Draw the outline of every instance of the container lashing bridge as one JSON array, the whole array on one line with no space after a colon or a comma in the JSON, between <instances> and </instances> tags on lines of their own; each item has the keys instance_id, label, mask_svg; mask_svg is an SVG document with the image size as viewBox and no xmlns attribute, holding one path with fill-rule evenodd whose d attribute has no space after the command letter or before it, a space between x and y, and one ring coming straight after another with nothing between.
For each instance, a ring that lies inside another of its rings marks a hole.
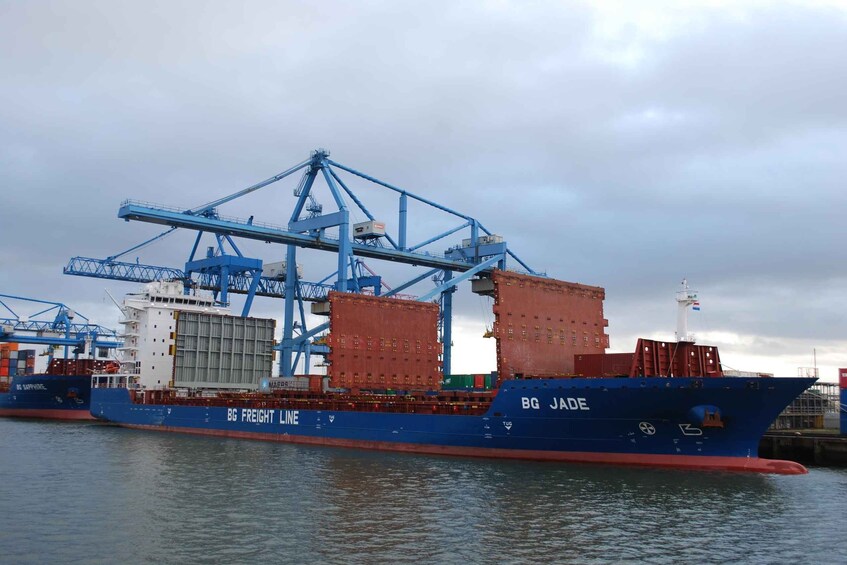
<instances>
[{"instance_id":1,"label":"container lashing bridge","mask_svg":"<svg viewBox=\"0 0 847 565\"><path fill-rule=\"evenodd\" d=\"M291 376L302 357L308 373L311 353L325 353L326 346L314 343L316 336L328 329L328 322L307 329L304 301L323 302L331 289L341 292L369 292L377 295L401 297L403 291L427 279L435 280L436 287L416 299L420 301L438 300L440 304L439 338L443 345L443 371L450 374L452 330L452 295L458 285L476 276L485 276L494 269L505 270L509 257L529 274L541 276L510 250L505 242L474 218L331 160L329 150L317 149L304 161L276 175L237 192L192 209L183 209L130 200L123 202L117 214L120 218L170 226L167 231L120 254L101 260L83 257L73 257L64 271L68 274L140 282L163 279L183 279L187 291L192 287L212 289L226 302L227 293L247 294L243 315L247 315L254 295L284 298L283 335L280 345L280 375ZM286 226L222 216L218 208L297 173L303 172L294 193L296 203ZM199 232L190 256L183 270L118 261L119 257L166 235L179 227ZM397 195L398 228L392 235L341 177L341 171ZM455 227L413 244L408 241L409 204L410 200L458 219ZM287 245L284 275L273 278L262 276L262 261L242 256L233 237ZM297 249L313 249L336 253L337 269L318 283L301 281L297 268ZM427 268L425 272L391 289L361 261L362 257ZM333 212L325 212L313 195L318 177L324 181L335 205ZM432 253L424 248L463 231L470 236L442 253ZM213 234L216 242L201 259L196 258L202 234ZM368 221L363 224L351 224L351 212L364 214Z\"/></svg>"}]
</instances>

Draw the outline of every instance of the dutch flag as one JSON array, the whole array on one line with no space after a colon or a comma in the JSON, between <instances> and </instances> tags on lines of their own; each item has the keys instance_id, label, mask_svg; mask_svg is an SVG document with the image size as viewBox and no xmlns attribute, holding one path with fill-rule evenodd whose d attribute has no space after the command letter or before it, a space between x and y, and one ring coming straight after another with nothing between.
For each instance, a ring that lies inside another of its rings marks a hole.
<instances>
[{"instance_id":1,"label":"dutch flag","mask_svg":"<svg viewBox=\"0 0 847 565\"><path fill-rule=\"evenodd\" d=\"M700 305L699 301L693 303L693 308L691 308L695 311L700 311Z\"/></svg>"}]
</instances>

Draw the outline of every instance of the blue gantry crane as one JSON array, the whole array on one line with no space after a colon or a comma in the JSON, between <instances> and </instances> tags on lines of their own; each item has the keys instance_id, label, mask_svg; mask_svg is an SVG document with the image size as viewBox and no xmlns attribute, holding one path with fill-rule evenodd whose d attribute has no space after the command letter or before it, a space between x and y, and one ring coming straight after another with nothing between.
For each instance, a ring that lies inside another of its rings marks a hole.
<instances>
[{"instance_id":1,"label":"blue gantry crane","mask_svg":"<svg viewBox=\"0 0 847 565\"><path fill-rule=\"evenodd\" d=\"M71 258L63 270L64 274L130 282L145 283L157 280L178 280L183 282L187 292L193 288L213 291L220 302L228 303L228 293L247 295L242 311L242 316L247 316L255 296L285 298L285 275L263 276L263 265L260 259L245 257L230 235L213 234L214 245L207 247L205 257L198 258L197 253L204 235L203 231L198 232L184 269L123 261L119 258L161 239L174 232L177 228L171 228L154 237L117 254L103 259L79 256ZM297 281L297 295L300 300L309 301L325 300L329 291L335 289L334 285L325 283L328 278L318 282ZM382 279L372 272L353 278L350 284L362 290L370 289L378 295ZM321 206L311 197L308 211L313 214L321 211ZM204 213L209 217L217 217L214 211Z\"/></svg>"},{"instance_id":2,"label":"blue gantry crane","mask_svg":"<svg viewBox=\"0 0 847 565\"><path fill-rule=\"evenodd\" d=\"M0 342L9 342L64 347L66 359L71 352L74 356L85 354L95 357L95 348L113 349L123 345L115 331L90 322L88 318L70 308L63 303L5 294L0 294ZM38 310L28 315L18 314L24 304L33 304Z\"/></svg>"},{"instance_id":3,"label":"blue gantry crane","mask_svg":"<svg viewBox=\"0 0 847 565\"><path fill-rule=\"evenodd\" d=\"M380 278L362 273L360 258L369 258L428 268L426 272L381 294L391 297L433 276L437 287L416 299L422 301L439 300L441 305L440 338L443 344L443 364L445 375L451 371L452 295L457 285L475 276L483 276L494 269L506 269L509 257L528 273L543 276L524 263L503 241L474 218L331 160L329 150L317 149L306 160L276 175L237 192L192 209L182 209L129 200L122 203L118 214L119 218L166 225L172 229L183 228L211 234L235 247L232 237L287 245L286 270L276 295L285 299L279 374L290 377L302 355L306 356L306 370L309 371L309 355L315 351L314 337L329 328L327 322L307 330L304 301L324 298L308 294L309 287L299 280L296 263L298 249L315 249L337 254L337 270L317 284L343 292L359 292L367 284L379 294L382 284ZM217 212L219 207L299 172L303 172L294 193L296 204L285 226L222 216ZM259 292L262 282L256 283L256 264L245 261L205 260L193 260L197 244L181 276L188 284L190 272L209 277L205 287L233 292L232 279L245 276L237 291L247 288L248 298ZM339 172L345 172L396 194L398 199L398 227L394 235L390 234L342 179ZM414 244L408 241L409 204L411 200L459 219L455 227ZM157 274L164 276L170 274L161 268L128 264L106 264L75 257L65 272L100 271L105 278L122 278L115 273L138 277ZM335 204L335 211L326 213L314 198L313 191L318 177L323 179ZM426 248L463 230L471 236L441 253L434 253ZM370 221L351 226L351 210L360 210ZM210 282L214 276L220 277L214 285ZM295 323L295 308L301 319Z\"/></svg>"}]
</instances>

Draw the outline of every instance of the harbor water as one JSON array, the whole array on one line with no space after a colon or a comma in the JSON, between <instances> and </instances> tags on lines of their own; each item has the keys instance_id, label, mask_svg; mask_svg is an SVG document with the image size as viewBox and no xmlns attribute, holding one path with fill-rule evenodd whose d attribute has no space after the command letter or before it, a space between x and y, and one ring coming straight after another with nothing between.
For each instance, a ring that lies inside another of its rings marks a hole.
<instances>
[{"instance_id":1,"label":"harbor water","mask_svg":"<svg viewBox=\"0 0 847 565\"><path fill-rule=\"evenodd\" d=\"M569 563L647 562L660 563L743 562L748 563L847 563L847 469L812 468L806 476L776 476L437 457L291 445L131 430L91 423L63 423L0 419L0 563Z\"/></svg>"}]
</instances>

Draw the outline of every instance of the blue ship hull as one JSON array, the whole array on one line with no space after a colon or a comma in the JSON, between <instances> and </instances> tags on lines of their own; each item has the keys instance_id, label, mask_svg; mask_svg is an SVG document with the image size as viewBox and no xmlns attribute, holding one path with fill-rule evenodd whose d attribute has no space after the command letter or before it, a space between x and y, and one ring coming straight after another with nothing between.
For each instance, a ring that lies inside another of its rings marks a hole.
<instances>
[{"instance_id":1,"label":"blue ship hull","mask_svg":"<svg viewBox=\"0 0 847 565\"><path fill-rule=\"evenodd\" d=\"M256 402L217 406L133 403L127 388L93 388L90 412L98 419L130 427L288 442L441 454L543 460L575 461L784 473L805 473L801 464L757 458L759 440L772 421L800 393L814 383L814 379L790 378L585 378L506 381L484 415L413 414L343 410L300 410L265 408Z\"/></svg>"},{"instance_id":2,"label":"blue ship hull","mask_svg":"<svg viewBox=\"0 0 847 565\"><path fill-rule=\"evenodd\" d=\"M77 420L89 420L93 419L90 413L90 385L91 377L87 375L27 375L11 377L9 391L0 393L0 416Z\"/></svg>"}]
</instances>

